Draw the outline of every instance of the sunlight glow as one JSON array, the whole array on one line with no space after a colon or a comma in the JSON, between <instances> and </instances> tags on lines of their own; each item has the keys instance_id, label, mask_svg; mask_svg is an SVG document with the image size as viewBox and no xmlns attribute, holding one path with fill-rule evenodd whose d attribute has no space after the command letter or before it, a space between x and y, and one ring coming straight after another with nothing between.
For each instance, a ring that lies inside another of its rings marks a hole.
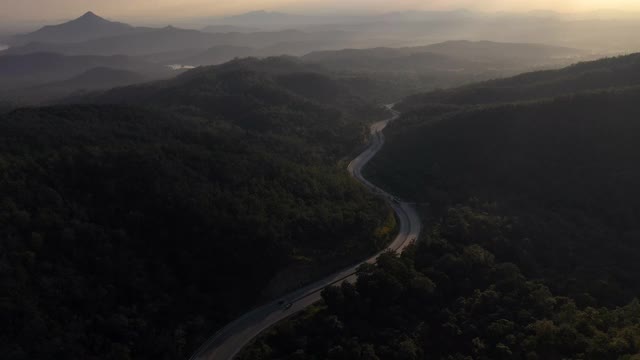
<instances>
[{"instance_id":1,"label":"sunlight glow","mask_svg":"<svg viewBox=\"0 0 640 360\"><path fill-rule=\"evenodd\" d=\"M51 0L0 0L0 19L15 21L26 19L36 20L49 19L65 19L72 18L90 10L103 15L115 18L119 17L172 18L192 16L221 16L262 9L274 11L337 13L341 12L358 13L377 13L389 11L399 11L412 9L429 10L440 10L464 8L480 11L523 11L544 9L562 12L579 12L606 9L614 9L626 11L640 11L640 1L636 0L466 0L307 0L300 1L292 0L241 0L235 1L213 0Z\"/></svg>"}]
</instances>

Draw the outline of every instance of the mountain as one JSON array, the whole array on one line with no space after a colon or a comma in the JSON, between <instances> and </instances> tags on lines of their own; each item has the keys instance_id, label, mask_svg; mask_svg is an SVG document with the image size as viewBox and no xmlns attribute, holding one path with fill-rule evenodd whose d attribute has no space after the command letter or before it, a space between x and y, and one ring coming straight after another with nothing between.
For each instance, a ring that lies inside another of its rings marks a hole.
<instances>
[{"instance_id":1,"label":"mountain","mask_svg":"<svg viewBox=\"0 0 640 360\"><path fill-rule=\"evenodd\" d=\"M380 250L394 234L395 218L389 208L350 177L342 164L343 159L363 145L368 122L387 116L386 111L352 94L328 74L310 73L317 68L286 57L261 60L247 59L213 67L195 69L170 80L116 89L93 95L94 104L19 109L0 116L0 233L13 235L9 238L0 235L1 261L0 314L10 326L0 342L0 352L36 360L59 358L96 358L177 359L188 358L214 330L257 305Z\"/></svg>"},{"instance_id":2,"label":"mountain","mask_svg":"<svg viewBox=\"0 0 640 360\"><path fill-rule=\"evenodd\" d=\"M395 100L402 94L409 91L410 85L398 84L405 76L358 73L344 73L336 72L320 64L304 61L299 58L288 56L262 58L241 58L213 67L204 67L190 71L172 80L178 83L193 78L194 82L197 76L209 76L213 73L210 69L225 69L225 73L233 69L254 72L267 75L281 87L307 98L315 98L310 94L315 94L321 103L331 104L342 109L351 108L361 109L363 104L377 104ZM154 90L148 89L146 85L129 87L97 94L84 99L76 99L83 102L116 103L143 102L141 95L148 93L163 92L161 84L152 84ZM173 98L171 93L166 93L164 103L177 105L181 102L201 101L195 98L191 100L187 94L183 97L177 96ZM244 75L237 75L244 80ZM221 108L227 107L222 103Z\"/></svg>"},{"instance_id":3,"label":"mountain","mask_svg":"<svg viewBox=\"0 0 640 360\"><path fill-rule=\"evenodd\" d=\"M108 21L96 15L92 12L87 12L86 14L74 20L61 24L46 26L34 32L13 37L10 41L12 46L18 46L33 42L58 43L70 43L86 41L92 39L121 35L141 31L127 24Z\"/></svg>"},{"instance_id":4,"label":"mountain","mask_svg":"<svg viewBox=\"0 0 640 360\"><path fill-rule=\"evenodd\" d=\"M640 349L633 344L640 338L639 266L640 248L640 106L640 71L636 55L581 64L560 71L532 73L490 83L491 87L471 85L448 93L464 92L470 97L457 97L455 103L438 96L411 99L415 104L385 130L385 146L364 171L368 179L420 208L426 223L420 239L402 254L385 254L359 269L357 281L323 290L324 302L264 333L237 358L244 360L309 359L600 359L633 359ZM505 97L514 92L520 102L504 103L502 97L482 97L493 88ZM475 94L466 91L476 87Z\"/></svg>"},{"instance_id":5,"label":"mountain","mask_svg":"<svg viewBox=\"0 0 640 360\"><path fill-rule=\"evenodd\" d=\"M265 59L249 58L234 60L218 66L202 67L187 72L169 80L120 88L94 94L74 100L89 103L152 105L154 107L190 106L206 111L214 110L218 113L230 112L234 114L244 113L257 106L254 102L261 96L268 96L272 106L283 106L293 96L315 101L322 104L334 106L344 111L361 108L370 103L346 82L314 64L309 64L292 57L273 57ZM207 98L197 96L201 92L209 92L211 96ZM229 103L230 98L237 98L241 105ZM229 98L216 94L229 92Z\"/></svg>"},{"instance_id":6,"label":"mountain","mask_svg":"<svg viewBox=\"0 0 640 360\"><path fill-rule=\"evenodd\" d=\"M135 72L151 78L157 78L166 77L172 74L168 68L138 59L125 56L69 56L52 53L32 53L25 55L10 55L0 56L0 89L13 89L45 84L51 82L62 81L81 74L93 68L104 67Z\"/></svg>"},{"instance_id":7,"label":"mountain","mask_svg":"<svg viewBox=\"0 0 640 360\"><path fill-rule=\"evenodd\" d=\"M334 51L313 52L303 57L305 60L322 63L336 68L347 69L368 68L382 70L393 70L398 71L435 69L486 68L513 68L524 69L535 66L551 66L569 62L587 55L583 50L535 44L502 43L486 41L473 42L469 41L450 41L426 46L393 48L353 49Z\"/></svg>"},{"instance_id":8,"label":"mountain","mask_svg":"<svg viewBox=\"0 0 640 360\"><path fill-rule=\"evenodd\" d=\"M119 54L138 55L194 48L204 48L212 45L219 37L223 37L226 35L208 34L194 30L182 29L171 26L140 33L124 35L100 39L83 43L73 47L70 50L77 53L106 54Z\"/></svg>"}]
</instances>

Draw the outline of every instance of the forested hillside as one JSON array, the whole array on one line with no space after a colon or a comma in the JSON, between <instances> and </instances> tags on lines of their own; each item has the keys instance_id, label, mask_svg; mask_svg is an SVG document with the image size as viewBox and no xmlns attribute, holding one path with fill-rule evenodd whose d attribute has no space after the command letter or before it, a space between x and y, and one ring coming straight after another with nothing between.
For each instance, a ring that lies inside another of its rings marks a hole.
<instances>
[{"instance_id":1,"label":"forested hillside","mask_svg":"<svg viewBox=\"0 0 640 360\"><path fill-rule=\"evenodd\" d=\"M638 76L637 55L576 65L557 72L524 74L518 77L414 97L400 105L407 112L388 128L386 145L364 174L400 197L418 203L428 229L415 248L398 258L390 254L379 258L377 265L363 267L357 283L325 291L324 304L272 330L244 352L243 359L599 359L636 359L640 354L639 310L640 246L640 172L637 165L640 161L640 120Z\"/></svg>"},{"instance_id":2,"label":"forested hillside","mask_svg":"<svg viewBox=\"0 0 640 360\"><path fill-rule=\"evenodd\" d=\"M640 354L640 331L637 325L640 320L640 303L636 300L623 307L611 309L579 306L572 298L555 296L545 285L527 279L516 265L499 261L496 256L477 244L477 240L510 232L510 225L504 218L490 215L483 209L458 208L451 210L424 240L399 257L389 253L381 256L375 265L362 265L356 285L347 284L325 290L323 294L324 304L269 331L239 357L243 360L289 359L333 359L394 360L441 359L453 360L540 359L550 360L577 359L601 360L636 359Z\"/></svg>"},{"instance_id":3,"label":"forested hillside","mask_svg":"<svg viewBox=\"0 0 640 360\"><path fill-rule=\"evenodd\" d=\"M279 76L296 77L296 70L268 72L272 65L254 60L221 68L198 69L175 80L121 89L84 99L104 103L15 110L0 117L0 265L1 297L0 316L6 329L0 337L0 350L6 359L98 358L121 359L184 359L215 330L259 302L380 249L393 234L395 221L390 210L348 176L341 161L364 142L366 121L386 114L353 95L348 103L292 85L293 80L279 81ZM328 82L327 91L336 91Z\"/></svg>"},{"instance_id":4,"label":"forested hillside","mask_svg":"<svg viewBox=\"0 0 640 360\"><path fill-rule=\"evenodd\" d=\"M504 244L494 244L488 247L504 260L516 262L529 277L545 280L555 293L572 296L582 305L620 305L640 295L637 279L640 273L636 260L640 254L640 194L636 188L640 175L637 169L640 151L636 139L640 132L637 103L640 98L640 56L632 55L577 64L562 70L524 74L511 78L416 96L406 100L399 106L407 112L390 130L388 144L368 170L370 175L407 197L429 204L435 214L441 214L450 206L472 202L496 204L496 213L516 218L517 237Z\"/></svg>"},{"instance_id":5,"label":"forested hillside","mask_svg":"<svg viewBox=\"0 0 640 360\"><path fill-rule=\"evenodd\" d=\"M459 110L447 115L421 116L420 110L407 118L406 126L398 123L385 148L369 170L370 174L408 198L430 203L435 211L441 212L450 206L471 201L496 203L498 213L517 217L517 237L504 244L496 244L492 251L504 254L502 260L518 262L529 276L546 279L554 291L582 299L582 304L615 305L628 301L640 294L637 279L640 274L636 259L640 256L640 229L637 224L640 213L640 195L638 191L640 150L637 140L640 130L639 89L570 96L531 104L491 106L477 109ZM427 108L426 113L438 113Z\"/></svg>"},{"instance_id":6,"label":"forested hillside","mask_svg":"<svg viewBox=\"0 0 640 360\"><path fill-rule=\"evenodd\" d=\"M211 118L223 117L246 130L281 132L308 131L305 127L312 126L339 137L355 135L351 132L338 134L338 126L358 124L358 136L361 141L363 120L387 115L380 107L363 98L360 88L333 76L318 66L304 63L292 57L274 57L261 60L254 58L236 60L217 66L197 68L173 79L115 89L68 101L72 102L130 104L158 108L196 116ZM307 134L297 133L310 139L317 139ZM274 112L279 112L278 116L270 116Z\"/></svg>"}]
</instances>

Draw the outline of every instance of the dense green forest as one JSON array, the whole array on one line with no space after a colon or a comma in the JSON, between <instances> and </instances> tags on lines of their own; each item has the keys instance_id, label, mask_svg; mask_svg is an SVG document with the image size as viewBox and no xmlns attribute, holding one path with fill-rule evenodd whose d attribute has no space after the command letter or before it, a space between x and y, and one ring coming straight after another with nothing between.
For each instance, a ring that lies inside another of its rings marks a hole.
<instances>
[{"instance_id":1,"label":"dense green forest","mask_svg":"<svg viewBox=\"0 0 640 360\"><path fill-rule=\"evenodd\" d=\"M242 360L288 359L377 360L447 359L452 360L491 359L556 360L567 359L608 360L640 358L640 303L636 300L625 306L613 309L579 306L572 298L555 296L545 285L527 279L516 265L499 261L497 256L476 242L480 239L503 238L504 234L512 231L510 220L493 214L491 209L462 207L451 209L420 242L399 256L389 253L381 256L375 265L365 265L360 268L357 282L327 289L323 293L323 304L270 330L240 356Z\"/></svg>"},{"instance_id":2,"label":"dense green forest","mask_svg":"<svg viewBox=\"0 0 640 360\"><path fill-rule=\"evenodd\" d=\"M92 104L19 109L0 116L0 316L5 329L0 336L0 349L4 359L174 359L186 357L218 328L258 303L384 247L394 230L395 220L390 209L347 175L343 160L364 143L367 123L387 114L320 74L299 70L284 59L259 61L254 59L218 67L198 69L172 80L113 90L70 101ZM322 87L301 86L310 78L324 82Z\"/></svg>"},{"instance_id":3,"label":"dense green forest","mask_svg":"<svg viewBox=\"0 0 640 360\"><path fill-rule=\"evenodd\" d=\"M640 254L640 193L638 189L640 152L637 137L640 133L640 110L637 106L640 95L640 88L630 88L565 96L552 100L515 104L464 107L434 104L409 113L392 128L387 145L368 170L370 175L406 197L422 203L429 203L436 214L442 214L450 206L477 201L495 203L501 214L518 218L514 239L504 244L496 244L489 249L500 255L501 260L517 262L529 277L545 279L555 293L572 296L582 305L618 305L638 296L640 269L636 260Z\"/></svg>"},{"instance_id":4,"label":"dense green forest","mask_svg":"<svg viewBox=\"0 0 640 360\"><path fill-rule=\"evenodd\" d=\"M406 112L386 132L387 143L364 174L397 196L416 202L421 209L427 230L414 248L399 257L389 254L380 258L375 266L363 266L357 284L325 290L323 304L273 329L244 352L245 359L640 359L639 303L640 253L640 169L640 107L640 57L634 55L575 65L559 71L531 73L512 78L411 97L398 106Z\"/></svg>"}]
</instances>

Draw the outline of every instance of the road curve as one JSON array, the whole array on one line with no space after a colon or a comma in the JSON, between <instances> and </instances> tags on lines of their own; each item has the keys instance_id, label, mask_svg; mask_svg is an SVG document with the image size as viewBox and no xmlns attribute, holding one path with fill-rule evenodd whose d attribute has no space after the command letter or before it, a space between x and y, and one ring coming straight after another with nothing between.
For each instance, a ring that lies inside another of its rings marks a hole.
<instances>
[{"instance_id":1,"label":"road curve","mask_svg":"<svg viewBox=\"0 0 640 360\"><path fill-rule=\"evenodd\" d=\"M244 347L265 330L279 322L305 309L321 299L321 291L328 286L337 285L345 281L353 282L356 278L356 270L362 263L373 263L381 252L364 261L296 291L272 302L255 309L247 313L226 326L219 331L197 350L190 360L232 360ZM421 223L418 215L410 204L401 201L376 186L364 178L361 173L363 168L378 152L386 142L382 132L389 123L398 118L400 114L392 109L392 106L387 106L393 114L391 118L376 123L371 126L371 137L370 146L350 163L348 167L349 173L372 191L388 200L395 212L400 224L398 234L391 244L383 252L389 250L401 252L414 240L418 238L421 230ZM289 308L285 309L284 304L290 304Z\"/></svg>"}]
</instances>

